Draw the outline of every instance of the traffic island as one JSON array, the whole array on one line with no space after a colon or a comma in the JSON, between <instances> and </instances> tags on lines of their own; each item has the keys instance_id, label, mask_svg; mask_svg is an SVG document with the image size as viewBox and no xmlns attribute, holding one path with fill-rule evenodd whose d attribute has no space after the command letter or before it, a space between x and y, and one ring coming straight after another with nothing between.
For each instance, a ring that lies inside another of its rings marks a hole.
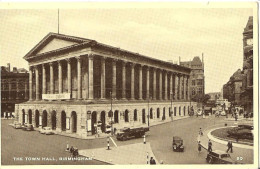
<instances>
[{"instance_id":1,"label":"traffic island","mask_svg":"<svg viewBox=\"0 0 260 169\"><path fill-rule=\"evenodd\" d=\"M133 164L137 165L150 163L149 162L150 157L151 157L155 158L156 164L160 164L159 163L153 153L149 142L146 142L146 144L140 143L127 145L115 147L111 147L109 151L108 152L107 147L100 148L94 149L89 149L79 150L79 154L86 157L105 162L110 164L129 165Z\"/></svg>"},{"instance_id":2,"label":"traffic island","mask_svg":"<svg viewBox=\"0 0 260 169\"><path fill-rule=\"evenodd\" d=\"M236 143L249 145L253 145L253 136L251 132L251 130L247 129L241 129L238 127L225 127L227 128L222 128L214 130L211 133L212 136L219 139L227 141L231 141Z\"/></svg>"},{"instance_id":3,"label":"traffic island","mask_svg":"<svg viewBox=\"0 0 260 169\"><path fill-rule=\"evenodd\" d=\"M205 130L204 130L203 134L204 132L203 136L198 136L198 140L200 140L202 148L203 147L207 152L208 146L208 141L211 140L212 144L212 150L220 150L226 152L228 148L227 145L228 141L220 139L216 137L211 134L212 132L218 129L230 128L231 127L237 127L235 126L221 127L224 125L218 126L213 126ZM254 147L249 145L241 144L233 142L233 153L229 152L230 155L233 160L236 161L241 164L241 163L246 164L253 164L254 162Z\"/></svg>"}]
</instances>

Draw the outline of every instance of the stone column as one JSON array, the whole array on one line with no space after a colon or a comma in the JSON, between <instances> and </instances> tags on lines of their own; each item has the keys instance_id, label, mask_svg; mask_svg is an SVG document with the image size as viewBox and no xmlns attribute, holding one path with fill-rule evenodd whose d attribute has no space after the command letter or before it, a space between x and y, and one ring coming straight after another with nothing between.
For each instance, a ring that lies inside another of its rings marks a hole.
<instances>
[{"instance_id":1,"label":"stone column","mask_svg":"<svg viewBox=\"0 0 260 169\"><path fill-rule=\"evenodd\" d=\"M101 83L100 81L101 85L100 83L101 87L101 99L105 99L105 90L106 92L105 85L105 59L107 58L101 57Z\"/></svg>"},{"instance_id":2,"label":"stone column","mask_svg":"<svg viewBox=\"0 0 260 169\"><path fill-rule=\"evenodd\" d=\"M118 60L113 59L112 62L112 98L116 99L116 61Z\"/></svg>"},{"instance_id":3,"label":"stone column","mask_svg":"<svg viewBox=\"0 0 260 169\"><path fill-rule=\"evenodd\" d=\"M49 63L50 67L50 93L53 94L54 94L54 81L53 76L54 78L53 69L53 63Z\"/></svg>"},{"instance_id":4,"label":"stone column","mask_svg":"<svg viewBox=\"0 0 260 169\"><path fill-rule=\"evenodd\" d=\"M142 79L143 81L142 76L142 65L140 65L139 74L139 100L143 100L142 94L143 96L142 91Z\"/></svg>"},{"instance_id":5,"label":"stone column","mask_svg":"<svg viewBox=\"0 0 260 169\"><path fill-rule=\"evenodd\" d=\"M179 82L179 89L180 87L179 91L180 90L179 94L180 96L179 97L181 101L183 98L183 93L182 95L183 89L183 75L180 75Z\"/></svg>"},{"instance_id":6,"label":"stone column","mask_svg":"<svg viewBox=\"0 0 260 169\"><path fill-rule=\"evenodd\" d=\"M42 94L46 94L46 69L44 64L42 64Z\"/></svg>"},{"instance_id":7,"label":"stone column","mask_svg":"<svg viewBox=\"0 0 260 169\"><path fill-rule=\"evenodd\" d=\"M184 93L183 91L184 95L183 97L186 102L187 97L186 99L186 76L183 76L183 80L184 86L183 84L183 89Z\"/></svg>"},{"instance_id":8,"label":"stone column","mask_svg":"<svg viewBox=\"0 0 260 169\"><path fill-rule=\"evenodd\" d=\"M165 74L165 94L164 99L167 100L168 100L168 92L166 91L168 91L167 87L168 89L168 84L167 83L168 79L168 75L166 71Z\"/></svg>"},{"instance_id":9,"label":"stone column","mask_svg":"<svg viewBox=\"0 0 260 169\"><path fill-rule=\"evenodd\" d=\"M58 76L59 90L59 94L61 94L63 92L62 87L62 62L60 61L58 61Z\"/></svg>"},{"instance_id":10,"label":"stone column","mask_svg":"<svg viewBox=\"0 0 260 169\"><path fill-rule=\"evenodd\" d=\"M172 91L173 88L172 87L173 83L172 82L173 80L172 75L173 77L172 73L168 74L170 75L170 97L171 101L173 98L173 89Z\"/></svg>"},{"instance_id":11,"label":"stone column","mask_svg":"<svg viewBox=\"0 0 260 169\"><path fill-rule=\"evenodd\" d=\"M37 65L35 68L35 72L36 86L36 100L37 102L40 98L39 85L39 69Z\"/></svg>"},{"instance_id":12,"label":"stone column","mask_svg":"<svg viewBox=\"0 0 260 169\"><path fill-rule=\"evenodd\" d=\"M156 100L157 99L157 95L155 94L157 94L156 87L156 68L153 68L153 100Z\"/></svg>"},{"instance_id":13,"label":"stone column","mask_svg":"<svg viewBox=\"0 0 260 169\"><path fill-rule=\"evenodd\" d=\"M12 81L10 79L9 84L9 92L8 90L9 94L9 100L13 99L11 97L11 92L12 88L11 87L11 83Z\"/></svg>"},{"instance_id":14,"label":"stone column","mask_svg":"<svg viewBox=\"0 0 260 169\"><path fill-rule=\"evenodd\" d=\"M134 93L135 95L134 90L134 70L135 64L133 63L130 64L131 68L131 100L134 100L135 99L134 95L135 97Z\"/></svg>"},{"instance_id":15,"label":"stone column","mask_svg":"<svg viewBox=\"0 0 260 169\"><path fill-rule=\"evenodd\" d=\"M25 87L24 92L25 90L25 100L29 99L28 98L28 89L27 91L28 87L27 81L24 81Z\"/></svg>"},{"instance_id":16,"label":"stone column","mask_svg":"<svg viewBox=\"0 0 260 169\"><path fill-rule=\"evenodd\" d=\"M126 64L123 60L122 62L122 99L125 100L126 100L126 71L125 64Z\"/></svg>"},{"instance_id":17,"label":"stone column","mask_svg":"<svg viewBox=\"0 0 260 169\"><path fill-rule=\"evenodd\" d=\"M146 99L148 100L150 96L150 70L149 69L151 68L147 67L147 76L146 89L147 91L146 96L147 94Z\"/></svg>"},{"instance_id":18,"label":"stone column","mask_svg":"<svg viewBox=\"0 0 260 169\"><path fill-rule=\"evenodd\" d=\"M76 57L77 61L77 86L78 90L77 88L78 95L77 93L77 99L80 100L82 99L82 94L81 90L82 92L81 87L81 58L80 57Z\"/></svg>"},{"instance_id":19,"label":"stone column","mask_svg":"<svg viewBox=\"0 0 260 169\"><path fill-rule=\"evenodd\" d=\"M89 56L88 62L89 60L89 65L88 63L89 67L89 100L93 100L94 97L93 96L94 87L93 86L93 58L94 60L93 56L94 57L91 53Z\"/></svg>"},{"instance_id":20,"label":"stone column","mask_svg":"<svg viewBox=\"0 0 260 169\"><path fill-rule=\"evenodd\" d=\"M67 80L68 94L69 92L71 96L72 95L71 88L71 60L70 59L66 59L67 61Z\"/></svg>"},{"instance_id":21,"label":"stone column","mask_svg":"<svg viewBox=\"0 0 260 169\"><path fill-rule=\"evenodd\" d=\"M33 67L30 67L29 70L29 99L31 102L33 98L32 95L33 97L33 92L32 87L33 89L32 84L32 75L33 71L32 73L33 69L32 71Z\"/></svg>"},{"instance_id":22,"label":"stone column","mask_svg":"<svg viewBox=\"0 0 260 169\"><path fill-rule=\"evenodd\" d=\"M17 78L16 83L16 100L19 100L19 80Z\"/></svg>"},{"instance_id":23,"label":"stone column","mask_svg":"<svg viewBox=\"0 0 260 169\"><path fill-rule=\"evenodd\" d=\"M162 100L162 70L159 70L159 100Z\"/></svg>"},{"instance_id":24,"label":"stone column","mask_svg":"<svg viewBox=\"0 0 260 169\"><path fill-rule=\"evenodd\" d=\"M188 83L187 90L187 94L188 92L187 99L189 102L190 98L190 79L188 75L187 80L187 85Z\"/></svg>"},{"instance_id":25,"label":"stone column","mask_svg":"<svg viewBox=\"0 0 260 169\"><path fill-rule=\"evenodd\" d=\"M178 100L179 87L179 83L178 79L179 79L177 74L175 74L175 100Z\"/></svg>"}]
</instances>

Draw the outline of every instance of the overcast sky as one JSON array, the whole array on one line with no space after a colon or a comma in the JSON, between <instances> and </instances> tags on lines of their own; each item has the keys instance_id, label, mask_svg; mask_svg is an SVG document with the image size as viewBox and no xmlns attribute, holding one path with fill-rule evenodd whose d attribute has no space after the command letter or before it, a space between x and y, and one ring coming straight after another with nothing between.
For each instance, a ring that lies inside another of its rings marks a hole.
<instances>
[{"instance_id":1,"label":"overcast sky","mask_svg":"<svg viewBox=\"0 0 260 169\"><path fill-rule=\"evenodd\" d=\"M228 81L230 77L237 69L242 68L243 53L242 34L249 17L254 14L251 8L231 9L226 9L222 8L216 9L176 9L142 9L134 8L132 9L77 9L73 10L65 9L60 9L60 33L92 39L103 43L155 58L167 61L168 60L178 61L180 55L182 61L187 61L192 60L194 56L201 56L204 52L205 72L205 92L220 92L222 85ZM28 69L28 63L22 58L31 49L45 36L50 32L57 32L57 10L52 9L36 10L27 10L23 9L17 10L0 10L0 37L1 65L5 65L10 62L12 67L24 68Z\"/></svg>"}]
</instances>

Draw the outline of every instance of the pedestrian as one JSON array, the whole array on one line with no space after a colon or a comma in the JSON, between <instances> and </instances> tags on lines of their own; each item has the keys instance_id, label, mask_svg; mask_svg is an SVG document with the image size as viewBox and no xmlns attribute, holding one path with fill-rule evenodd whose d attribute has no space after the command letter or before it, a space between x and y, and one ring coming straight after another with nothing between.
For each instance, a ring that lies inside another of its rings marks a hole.
<instances>
[{"instance_id":1,"label":"pedestrian","mask_svg":"<svg viewBox=\"0 0 260 169\"><path fill-rule=\"evenodd\" d=\"M233 150L232 141L228 141L228 145L227 143L228 148L226 152L228 153L230 149L232 154L233 152Z\"/></svg>"},{"instance_id":2,"label":"pedestrian","mask_svg":"<svg viewBox=\"0 0 260 169\"><path fill-rule=\"evenodd\" d=\"M74 150L74 148L75 147L71 146L70 151L71 154L73 154Z\"/></svg>"},{"instance_id":3,"label":"pedestrian","mask_svg":"<svg viewBox=\"0 0 260 169\"><path fill-rule=\"evenodd\" d=\"M154 159L153 158L152 156L150 159L150 164L152 165L156 165L156 163Z\"/></svg>"},{"instance_id":4,"label":"pedestrian","mask_svg":"<svg viewBox=\"0 0 260 169\"><path fill-rule=\"evenodd\" d=\"M208 147L208 152L212 152L212 143L210 139L209 138Z\"/></svg>"},{"instance_id":5,"label":"pedestrian","mask_svg":"<svg viewBox=\"0 0 260 169\"><path fill-rule=\"evenodd\" d=\"M198 151L199 155L201 151L201 145L199 140L198 142Z\"/></svg>"},{"instance_id":6,"label":"pedestrian","mask_svg":"<svg viewBox=\"0 0 260 169\"><path fill-rule=\"evenodd\" d=\"M201 136L203 136L203 133L201 128L200 127L199 134Z\"/></svg>"}]
</instances>

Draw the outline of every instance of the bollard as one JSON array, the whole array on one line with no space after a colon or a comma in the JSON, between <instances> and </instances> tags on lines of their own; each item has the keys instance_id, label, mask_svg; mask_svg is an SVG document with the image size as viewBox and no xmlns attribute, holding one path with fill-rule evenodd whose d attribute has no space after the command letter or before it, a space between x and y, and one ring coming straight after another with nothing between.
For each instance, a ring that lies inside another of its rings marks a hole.
<instances>
[{"instance_id":1,"label":"bollard","mask_svg":"<svg viewBox=\"0 0 260 169\"><path fill-rule=\"evenodd\" d=\"M109 141L109 137L107 137L107 150L110 150Z\"/></svg>"},{"instance_id":2,"label":"bollard","mask_svg":"<svg viewBox=\"0 0 260 169\"><path fill-rule=\"evenodd\" d=\"M66 151L69 151L69 145L67 141L67 144Z\"/></svg>"},{"instance_id":3,"label":"bollard","mask_svg":"<svg viewBox=\"0 0 260 169\"><path fill-rule=\"evenodd\" d=\"M149 164L149 155L147 151L147 164Z\"/></svg>"},{"instance_id":4,"label":"bollard","mask_svg":"<svg viewBox=\"0 0 260 169\"><path fill-rule=\"evenodd\" d=\"M144 140L143 141L145 145L146 143L146 137L144 133Z\"/></svg>"}]
</instances>

